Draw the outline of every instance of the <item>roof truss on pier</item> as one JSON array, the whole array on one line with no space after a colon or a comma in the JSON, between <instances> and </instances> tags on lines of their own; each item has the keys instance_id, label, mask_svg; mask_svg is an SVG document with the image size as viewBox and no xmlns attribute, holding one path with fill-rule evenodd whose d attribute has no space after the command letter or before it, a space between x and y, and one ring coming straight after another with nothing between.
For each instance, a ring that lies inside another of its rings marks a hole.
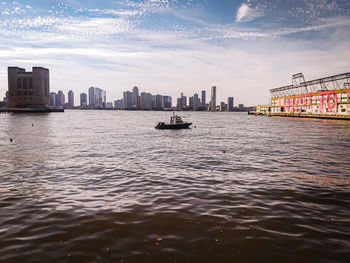
<instances>
[{"instance_id":1,"label":"roof truss on pier","mask_svg":"<svg viewBox=\"0 0 350 263\"><path fill-rule=\"evenodd\" d=\"M294 74L292 80L292 85L285 86L277 88L271 89L270 92L271 97L274 98L289 96L305 94L314 93L322 91L328 91L346 89L350 88L350 72L345 73L327 77L313 80L309 81L305 81L302 73Z\"/></svg>"}]
</instances>

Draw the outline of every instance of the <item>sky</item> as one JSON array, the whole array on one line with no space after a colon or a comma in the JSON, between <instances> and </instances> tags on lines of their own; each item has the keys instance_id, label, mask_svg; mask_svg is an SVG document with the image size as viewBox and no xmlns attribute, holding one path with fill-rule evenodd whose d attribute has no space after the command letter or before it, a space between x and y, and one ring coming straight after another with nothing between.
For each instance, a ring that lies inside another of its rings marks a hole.
<instances>
[{"instance_id":1,"label":"sky","mask_svg":"<svg viewBox=\"0 0 350 263\"><path fill-rule=\"evenodd\" d=\"M268 103L269 97L269 89L292 84L292 74L302 72L307 80L343 73L350 71L350 0L156 0L46 0L8 1L0 0L0 97L3 97L7 88L7 66L18 66L30 71L33 66L47 67L50 71L50 90L56 92L61 89L65 94L72 89L75 94L75 104L79 103L79 93L86 92L91 85L107 91L107 102L122 98L123 91L130 90L136 85L141 92L173 96L173 104L182 92L189 97L206 89L209 99L211 86L217 86L217 104L232 95L235 99L235 104L255 105Z\"/></svg>"}]
</instances>

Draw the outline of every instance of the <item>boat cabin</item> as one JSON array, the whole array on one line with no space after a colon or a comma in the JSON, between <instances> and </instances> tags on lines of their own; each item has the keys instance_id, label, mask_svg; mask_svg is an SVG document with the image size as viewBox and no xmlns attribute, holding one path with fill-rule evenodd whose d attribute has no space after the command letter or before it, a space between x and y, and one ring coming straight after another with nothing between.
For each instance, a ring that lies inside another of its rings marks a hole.
<instances>
[{"instance_id":1,"label":"boat cabin","mask_svg":"<svg viewBox=\"0 0 350 263\"><path fill-rule=\"evenodd\" d=\"M183 122L180 116L179 116L176 115L172 116L170 120L170 124L176 124L183 123Z\"/></svg>"}]
</instances>

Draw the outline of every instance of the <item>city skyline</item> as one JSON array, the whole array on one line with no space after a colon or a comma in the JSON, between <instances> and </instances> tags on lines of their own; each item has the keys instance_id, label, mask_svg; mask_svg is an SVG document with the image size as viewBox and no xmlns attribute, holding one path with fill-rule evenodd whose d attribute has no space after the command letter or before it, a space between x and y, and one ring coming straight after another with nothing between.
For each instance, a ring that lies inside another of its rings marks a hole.
<instances>
[{"instance_id":1,"label":"city skyline","mask_svg":"<svg viewBox=\"0 0 350 263\"><path fill-rule=\"evenodd\" d=\"M348 71L350 67L350 55L347 51L350 43L350 2L343 0L315 1L311 0L297 1L250 0L244 1L174 1L170 0L110 1L33 1L0 1L0 94L2 98L7 88L6 70L8 66L20 65L28 71L32 65L50 68L51 76L52 90L61 90L66 94L70 89L77 94L88 86L102 87L113 98L120 97L125 89L135 86L153 93L161 92L176 98L181 91L190 95L214 85L220 86L219 103L234 94L237 104L255 105L268 102L267 90L281 86L291 84L291 74L303 72L306 80Z\"/></svg>"}]
</instances>

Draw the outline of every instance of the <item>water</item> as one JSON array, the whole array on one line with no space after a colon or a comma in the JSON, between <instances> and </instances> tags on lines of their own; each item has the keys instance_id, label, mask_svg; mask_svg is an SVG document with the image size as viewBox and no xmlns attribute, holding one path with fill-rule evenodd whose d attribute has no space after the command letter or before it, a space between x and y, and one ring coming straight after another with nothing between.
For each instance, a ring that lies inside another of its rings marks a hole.
<instances>
[{"instance_id":1,"label":"water","mask_svg":"<svg viewBox=\"0 0 350 263\"><path fill-rule=\"evenodd\" d=\"M182 116L194 122L192 129L175 131L155 130L156 122L168 120L170 112L71 111L65 113L37 114L0 114L0 262L350 262L350 121L312 120L256 117L238 113L183 112Z\"/></svg>"}]
</instances>

